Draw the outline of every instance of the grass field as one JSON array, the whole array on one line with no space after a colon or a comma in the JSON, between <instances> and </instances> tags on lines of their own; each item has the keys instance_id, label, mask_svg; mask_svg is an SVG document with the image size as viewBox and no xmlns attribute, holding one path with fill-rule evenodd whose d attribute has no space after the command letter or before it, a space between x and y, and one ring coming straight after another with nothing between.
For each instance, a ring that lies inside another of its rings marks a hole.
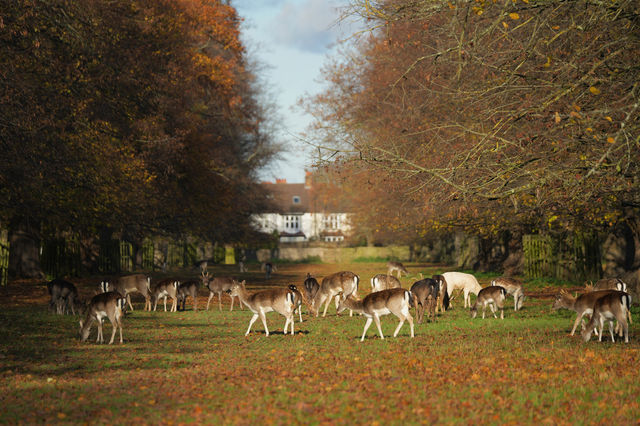
<instances>
[{"instance_id":1,"label":"grass field","mask_svg":"<svg viewBox=\"0 0 640 426\"><path fill-rule=\"evenodd\" d=\"M365 320L361 316L336 315L332 305L326 318L309 318L305 309L304 322L295 324L296 335L282 335L284 318L273 312L266 316L272 336L266 337L259 320L248 337L244 336L251 314L247 309L229 312L229 297L223 297L223 312L217 310L217 298L211 309L176 313L142 312L142 299L137 299L136 310L128 314L124 323L125 345L95 345L95 327L88 343L78 341L78 317L55 315L46 311L46 287L41 283L14 283L0 291L0 402L0 423L222 423L403 424L407 423L558 424L628 424L640 422L640 337L638 308L634 308L630 344L592 341L588 343L568 335L575 314L565 311L551 312L552 297L558 289L539 281L527 286L524 309L515 313L509 298L504 320L471 318L459 303L432 323L416 324L416 337L411 340L407 323L396 339L391 336L398 322L394 316L382 317L384 340L378 339L373 325L364 343L359 341ZM258 272L246 274L249 290L274 285L301 284L307 271L322 276L345 268L361 275L360 297L370 292L369 278L383 269L383 263L358 263L350 265L282 265L268 284ZM444 268L410 263L411 277L402 279L403 286L409 288L419 270L429 275ZM84 279L78 284L82 295L91 296L96 283ZM199 309L206 305L206 291L200 290ZM487 285L491 276L480 276L480 284ZM105 336L110 337L112 327L105 325ZM212 268L212 274L232 271Z\"/></svg>"}]
</instances>

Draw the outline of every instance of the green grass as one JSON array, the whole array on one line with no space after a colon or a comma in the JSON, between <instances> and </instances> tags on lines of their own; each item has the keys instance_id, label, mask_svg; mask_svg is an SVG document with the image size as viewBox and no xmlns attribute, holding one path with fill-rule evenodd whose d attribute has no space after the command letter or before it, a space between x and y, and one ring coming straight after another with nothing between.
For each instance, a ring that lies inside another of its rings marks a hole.
<instances>
[{"instance_id":1,"label":"green grass","mask_svg":"<svg viewBox=\"0 0 640 426\"><path fill-rule=\"evenodd\" d=\"M0 310L0 388L3 404L0 423L111 423L116 420L127 423L320 423L396 424L429 423L488 424L591 423L630 424L640 420L640 373L636 365L640 355L639 311L635 306L630 344L590 341L568 336L574 313L550 311L552 300L530 296L521 311L514 312L509 298L504 320L472 318L460 305L438 317L436 323L416 324L414 340L406 323L396 338L391 336L398 322L393 316L382 317L384 340L379 339L373 323L364 342L359 342L365 320L362 316L336 316L332 305L326 318L309 318L305 311L303 324L295 322L296 335L282 335L284 318L275 313L266 314L271 336L266 337L259 319L248 337L244 336L251 314L248 310L228 312L228 298L222 310L171 313L139 311L140 302L124 321L125 345L96 345L94 328L88 343L77 340L77 318L47 313L43 305L10 306ZM107 323L104 334L109 339L112 327ZM369 291L363 287L360 291L362 297Z\"/></svg>"}]
</instances>

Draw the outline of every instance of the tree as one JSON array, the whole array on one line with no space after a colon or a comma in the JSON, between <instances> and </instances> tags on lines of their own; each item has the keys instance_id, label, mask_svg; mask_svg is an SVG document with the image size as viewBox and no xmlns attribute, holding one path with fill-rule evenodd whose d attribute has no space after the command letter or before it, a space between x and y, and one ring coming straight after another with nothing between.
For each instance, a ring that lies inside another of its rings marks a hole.
<instances>
[{"instance_id":1,"label":"tree","mask_svg":"<svg viewBox=\"0 0 640 426\"><path fill-rule=\"evenodd\" d=\"M309 104L318 118L318 144L332 154L338 151L367 165L370 174L384 174L389 192L399 187L431 207L421 219L435 227L457 227L483 235L491 235L506 229L525 230L575 227L598 230L620 221L637 222L640 199L639 172L638 91L639 18L636 1L597 2L593 1L458 1L454 2L408 0L375 2L353 1L349 12L358 14L377 28L328 68L329 89Z\"/></svg>"},{"instance_id":2,"label":"tree","mask_svg":"<svg viewBox=\"0 0 640 426\"><path fill-rule=\"evenodd\" d=\"M6 158L0 164L0 222L16 229L27 218L30 223L47 223L47 229L93 234L104 227L135 237L155 232L168 232L174 235L192 234L229 242L240 238L249 229L248 218L265 199L256 180L256 173L278 152L265 125L264 111L257 99L259 93L239 39L239 20L232 6L201 0L111 2L106 0L33 2L23 0L2 2L3 15L0 21L0 79L3 89L0 100L0 147Z\"/></svg>"}]
</instances>

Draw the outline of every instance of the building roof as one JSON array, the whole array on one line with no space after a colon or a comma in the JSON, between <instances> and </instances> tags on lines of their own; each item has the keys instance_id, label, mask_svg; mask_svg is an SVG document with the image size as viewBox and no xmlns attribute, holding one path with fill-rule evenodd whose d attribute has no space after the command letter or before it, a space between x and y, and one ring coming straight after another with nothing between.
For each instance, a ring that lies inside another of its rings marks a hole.
<instances>
[{"instance_id":1,"label":"building roof","mask_svg":"<svg viewBox=\"0 0 640 426\"><path fill-rule=\"evenodd\" d=\"M277 213L298 213L300 214L312 211L311 210L310 189L303 183L288 183L279 180L277 183L263 183L272 195L273 207Z\"/></svg>"}]
</instances>

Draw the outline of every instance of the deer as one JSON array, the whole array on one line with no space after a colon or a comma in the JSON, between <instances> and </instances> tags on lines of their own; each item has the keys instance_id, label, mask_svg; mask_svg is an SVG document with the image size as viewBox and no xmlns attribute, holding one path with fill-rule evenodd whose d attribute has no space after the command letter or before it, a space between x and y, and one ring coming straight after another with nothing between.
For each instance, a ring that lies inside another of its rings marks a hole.
<instances>
[{"instance_id":1,"label":"deer","mask_svg":"<svg viewBox=\"0 0 640 426\"><path fill-rule=\"evenodd\" d=\"M151 311L151 292L150 277L148 277L143 274L134 274L115 278L113 282L103 281L101 284L101 289L103 292L109 290L116 291L125 297L131 310L134 311L129 294L135 292L141 293L145 298L145 310Z\"/></svg>"},{"instance_id":2,"label":"deer","mask_svg":"<svg viewBox=\"0 0 640 426\"><path fill-rule=\"evenodd\" d=\"M514 299L514 312L522 308L522 304L524 299L523 284L522 282L516 279L507 277L499 277L491 281L491 286L500 286L506 289L508 295L512 295Z\"/></svg>"},{"instance_id":3,"label":"deer","mask_svg":"<svg viewBox=\"0 0 640 426\"><path fill-rule=\"evenodd\" d=\"M627 285L624 281L619 278L603 278L599 280L593 285L586 285L586 291L609 290L615 290L625 292L627 292Z\"/></svg>"},{"instance_id":4,"label":"deer","mask_svg":"<svg viewBox=\"0 0 640 426\"><path fill-rule=\"evenodd\" d=\"M47 283L47 288L51 298L49 304L49 309L53 310L55 306L56 313L63 316L69 308L74 316L75 314L75 306L81 304L78 298L78 292L76 286L71 282L58 278L57 278Z\"/></svg>"},{"instance_id":5,"label":"deer","mask_svg":"<svg viewBox=\"0 0 640 426\"><path fill-rule=\"evenodd\" d=\"M406 319L410 325L411 338L414 338L414 326L413 319L409 311L412 300L411 292L405 289L399 288L393 288L371 293L361 300L357 300L351 295L341 301L338 308L338 313L347 308L357 313L360 313L367 318L365 324L362 336L360 342L364 341L368 329L373 321L375 321L381 339L384 339L380 323L380 316L390 314L394 314L400 321L394 332L393 336L396 337Z\"/></svg>"},{"instance_id":6,"label":"deer","mask_svg":"<svg viewBox=\"0 0 640 426\"><path fill-rule=\"evenodd\" d=\"M265 274L265 279L268 280L272 277L271 276L272 272L276 272L277 271L277 267L271 262L264 262L263 264L262 262L261 270L266 273Z\"/></svg>"},{"instance_id":7,"label":"deer","mask_svg":"<svg viewBox=\"0 0 640 426\"><path fill-rule=\"evenodd\" d=\"M436 301L436 313L442 313L449 308L450 300L449 295L447 291L446 281L442 275L433 275L432 279L436 281L439 287L438 297ZM422 274L420 274L421 280L422 278Z\"/></svg>"},{"instance_id":8,"label":"deer","mask_svg":"<svg viewBox=\"0 0 640 426\"><path fill-rule=\"evenodd\" d=\"M223 292L228 293L234 283L234 279L230 277L216 277L214 278L210 277L208 272L202 275L202 280L204 284L209 290L209 295L206 310L209 310L209 306L212 298L216 292L219 298L219 310L222 311L221 296ZM231 298L231 304L230 311L233 311L234 297L233 295ZM242 307L242 303L240 303L241 309Z\"/></svg>"},{"instance_id":9,"label":"deer","mask_svg":"<svg viewBox=\"0 0 640 426\"><path fill-rule=\"evenodd\" d=\"M401 284L399 280L395 277L391 275L385 274L378 274L371 278L371 284L373 292L379 291L385 289L396 288L400 288Z\"/></svg>"},{"instance_id":10,"label":"deer","mask_svg":"<svg viewBox=\"0 0 640 426\"><path fill-rule=\"evenodd\" d=\"M470 297L470 293L473 293L477 296L479 292L482 288L475 277L470 274L459 272L444 272L442 275L447 288L447 292L450 298L450 301L453 300L453 291L458 290L462 290L464 297L464 307L471 307Z\"/></svg>"},{"instance_id":11,"label":"deer","mask_svg":"<svg viewBox=\"0 0 640 426\"><path fill-rule=\"evenodd\" d=\"M188 280L178 286L177 292L178 310L185 310L187 296L191 296L193 301L193 310L197 312L197 293L199 286L199 281L195 280Z\"/></svg>"},{"instance_id":12,"label":"deer","mask_svg":"<svg viewBox=\"0 0 640 426\"><path fill-rule=\"evenodd\" d=\"M274 288L260 291L250 295L246 289L246 280L240 282L234 281L230 290L231 297L238 297L241 303L247 306L253 313L247 330L245 336L249 334L252 326L259 317L264 327L266 336L269 337L269 331L267 326L265 313L276 311L285 317L284 334L287 334L288 327L290 324L291 334L294 334L294 322L293 314L295 302L295 293L288 288Z\"/></svg>"},{"instance_id":13,"label":"deer","mask_svg":"<svg viewBox=\"0 0 640 426\"><path fill-rule=\"evenodd\" d=\"M108 291L94 296L91 300L87 309L87 313L84 321L79 321L81 341L84 342L88 339L92 323L97 320L98 335L96 343L104 343L102 324L105 317L109 319L113 328L111 337L109 344L113 343L117 329L119 329L120 335L120 343L123 343L122 330L122 324L123 310L125 306L126 300L124 296L118 292L114 291Z\"/></svg>"},{"instance_id":14,"label":"deer","mask_svg":"<svg viewBox=\"0 0 640 426\"><path fill-rule=\"evenodd\" d=\"M421 324L424 316L425 309L427 309L432 318L432 322L435 322L436 318L436 305L439 293L440 287L437 281L431 278L425 278L414 283L411 288L411 292L413 297L413 303L416 309L418 323Z\"/></svg>"},{"instance_id":15,"label":"deer","mask_svg":"<svg viewBox=\"0 0 640 426\"><path fill-rule=\"evenodd\" d=\"M585 293L577 297L573 297L563 289L562 289L556 297L552 306L552 310L557 310L562 308L574 311L577 315L572 329L570 335L573 336L578 325L585 315L592 315L595 302L602 297L614 291L612 290L602 290Z\"/></svg>"},{"instance_id":16,"label":"deer","mask_svg":"<svg viewBox=\"0 0 640 426\"><path fill-rule=\"evenodd\" d=\"M159 298L164 298L164 311L167 311L166 307L167 297L170 297L172 300L172 304L170 312L177 312L177 304L178 300L177 296L177 292L179 284L180 284L178 280L172 279L164 279L154 285L151 291L151 296L154 301L153 311L156 311Z\"/></svg>"},{"instance_id":17,"label":"deer","mask_svg":"<svg viewBox=\"0 0 640 426\"><path fill-rule=\"evenodd\" d=\"M387 264L387 275L392 275L394 271L398 273L398 279L400 279L402 274L409 275L407 270L404 265L400 262L392 261L388 261Z\"/></svg>"},{"instance_id":18,"label":"deer","mask_svg":"<svg viewBox=\"0 0 640 426\"><path fill-rule=\"evenodd\" d=\"M478 306L482 306L482 319L484 319L486 307L489 306L495 319L497 319L496 310L500 309L501 314L499 318L504 319L504 302L507 295L507 291L504 287L498 286L489 286L482 289L478 293L477 298L474 304L471 308L471 317L476 319Z\"/></svg>"},{"instance_id":19,"label":"deer","mask_svg":"<svg viewBox=\"0 0 640 426\"><path fill-rule=\"evenodd\" d=\"M599 337L599 341L602 341L602 335L604 332L604 321L608 320L612 342L615 342L614 333L614 328L613 324L615 319L620 324L624 335L625 343L629 343L628 334L628 328L627 317L631 302L631 298L629 294L621 291L612 291L596 300L593 306L593 313L586 327L582 332L583 341L587 342L590 340L592 332L596 327L600 330Z\"/></svg>"},{"instance_id":20,"label":"deer","mask_svg":"<svg viewBox=\"0 0 640 426\"><path fill-rule=\"evenodd\" d=\"M316 278L312 277L310 273L308 273L306 278L303 284L303 286L307 295L307 296L310 300L314 298L316 294L320 287L320 285L317 280Z\"/></svg>"},{"instance_id":21,"label":"deer","mask_svg":"<svg viewBox=\"0 0 640 426\"><path fill-rule=\"evenodd\" d=\"M359 280L359 276L352 272L348 271L341 271L324 277L317 292L312 300L311 305L316 317L318 316L323 303L326 301L324 311L322 316L325 317L329 305L333 297L336 296L336 309L337 309L340 298L345 299L350 295L357 294ZM349 315L352 316L353 312L352 310Z\"/></svg>"},{"instance_id":22,"label":"deer","mask_svg":"<svg viewBox=\"0 0 640 426\"><path fill-rule=\"evenodd\" d=\"M298 287L292 284L287 287L293 292L295 297L294 304L294 315L295 313L296 309L299 315L299 322L303 322L302 317L301 309L303 298L302 294L301 293L297 288Z\"/></svg>"},{"instance_id":23,"label":"deer","mask_svg":"<svg viewBox=\"0 0 640 426\"><path fill-rule=\"evenodd\" d=\"M590 284L585 286L585 292L591 292L601 290L616 290L618 291L627 292L627 285L624 281L619 278L602 278L594 284ZM632 324L632 318L630 310L627 310L628 317L627 318L629 324Z\"/></svg>"}]
</instances>

